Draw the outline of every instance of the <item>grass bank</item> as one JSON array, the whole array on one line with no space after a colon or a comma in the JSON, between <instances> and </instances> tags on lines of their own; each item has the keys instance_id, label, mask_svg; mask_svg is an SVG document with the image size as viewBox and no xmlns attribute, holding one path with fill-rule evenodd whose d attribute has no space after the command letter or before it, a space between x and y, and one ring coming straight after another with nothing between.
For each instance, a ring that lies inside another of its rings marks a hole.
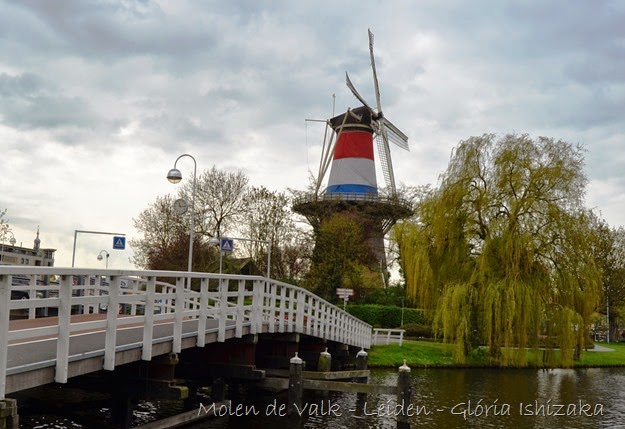
<instances>
[{"instance_id":1,"label":"grass bank","mask_svg":"<svg viewBox=\"0 0 625 429\"><path fill-rule=\"evenodd\" d=\"M375 346L369 351L368 364L371 368L379 367L396 368L403 364L404 358L410 367L455 367L452 356L452 345L435 342L405 340L401 348L396 344ZM625 366L625 344L619 343L598 343L598 345L612 349L614 351L583 351L579 361L575 362L575 367L602 367ZM474 352L468 359L466 366L471 367L481 367L490 366L485 353Z\"/></svg>"}]
</instances>

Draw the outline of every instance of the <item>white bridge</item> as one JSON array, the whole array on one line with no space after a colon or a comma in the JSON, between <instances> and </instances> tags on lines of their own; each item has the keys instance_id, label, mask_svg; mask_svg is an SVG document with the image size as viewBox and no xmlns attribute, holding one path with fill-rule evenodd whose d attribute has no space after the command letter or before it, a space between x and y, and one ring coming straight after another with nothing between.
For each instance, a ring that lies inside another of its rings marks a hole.
<instances>
[{"instance_id":1,"label":"white bridge","mask_svg":"<svg viewBox=\"0 0 625 429\"><path fill-rule=\"evenodd\" d=\"M269 333L298 333L361 348L371 348L371 326L302 288L262 277L169 271L107 270L12 266L0 266L0 401L6 394L52 382L66 383L68 378L100 370L114 370L117 365L140 360L150 361L153 356L180 352L184 349L254 334Z\"/></svg>"}]
</instances>

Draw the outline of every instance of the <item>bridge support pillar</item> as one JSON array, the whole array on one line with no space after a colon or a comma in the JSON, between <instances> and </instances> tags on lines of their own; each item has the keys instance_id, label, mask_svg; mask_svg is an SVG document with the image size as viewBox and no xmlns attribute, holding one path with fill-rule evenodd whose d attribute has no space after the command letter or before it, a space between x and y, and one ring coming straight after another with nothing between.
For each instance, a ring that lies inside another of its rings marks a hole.
<instances>
[{"instance_id":1,"label":"bridge support pillar","mask_svg":"<svg viewBox=\"0 0 625 429\"><path fill-rule=\"evenodd\" d=\"M325 340L318 338L307 336L303 336L299 344L298 351L299 352L298 356L306 362L306 370L316 370L319 363L319 358L320 354L327 350L333 357L333 349L328 350L329 347L332 347L332 343L329 343Z\"/></svg>"},{"instance_id":2,"label":"bridge support pillar","mask_svg":"<svg viewBox=\"0 0 625 429\"><path fill-rule=\"evenodd\" d=\"M296 333L291 334L261 334L256 350L256 361L258 366L262 368L273 368L284 369L289 368L289 358L298 352L300 343L300 335Z\"/></svg>"},{"instance_id":3,"label":"bridge support pillar","mask_svg":"<svg viewBox=\"0 0 625 429\"><path fill-rule=\"evenodd\" d=\"M350 353L348 344L336 343L330 343L333 347L332 346L331 351L333 358L333 370L345 370L350 360Z\"/></svg>"},{"instance_id":4,"label":"bridge support pillar","mask_svg":"<svg viewBox=\"0 0 625 429\"><path fill-rule=\"evenodd\" d=\"M0 429L18 429L19 425L19 417L17 411L17 400L13 399L6 398L0 401Z\"/></svg>"},{"instance_id":5,"label":"bridge support pillar","mask_svg":"<svg viewBox=\"0 0 625 429\"><path fill-rule=\"evenodd\" d=\"M170 353L166 355L159 356L147 363L146 384L148 388L146 392L148 397L153 397L163 399L187 399L189 396L189 387L176 384L176 379L175 375L176 367L179 362L179 356L175 353Z\"/></svg>"}]
</instances>

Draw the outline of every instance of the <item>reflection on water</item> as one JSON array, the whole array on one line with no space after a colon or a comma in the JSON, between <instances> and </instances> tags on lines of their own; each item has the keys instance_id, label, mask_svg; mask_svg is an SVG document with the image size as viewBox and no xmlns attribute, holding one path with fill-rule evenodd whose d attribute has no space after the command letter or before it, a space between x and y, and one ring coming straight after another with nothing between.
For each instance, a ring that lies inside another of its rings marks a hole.
<instances>
[{"instance_id":1,"label":"reflection on water","mask_svg":"<svg viewBox=\"0 0 625 429\"><path fill-rule=\"evenodd\" d=\"M606 428L625 427L625 368L598 368L593 369L559 370L439 369L412 369L413 388L411 424L413 428L580 428ZM276 407L270 408L274 403L278 406L286 401L285 396L244 390L232 396L232 405L243 404L256 412L243 416L213 418L189 427L214 429L265 428L279 429L294 428L326 429L331 428L365 429L388 429L396 427L395 410L395 398L384 395L369 395L365 401L352 394L331 393L322 395L306 392L302 411L304 415L300 420L276 415ZM86 428L97 427L96 422L103 424L110 420L110 412L102 398L92 397L88 393L74 394L72 401L58 402L62 389L57 389L54 405L40 399L18 398L21 423L21 428ZM180 401L142 401L134 411L134 424L138 425L184 411L185 405ZM397 379L396 371L372 371L371 383L394 385ZM76 399L80 397L80 406L76 408ZM210 403L202 402L203 407L209 407ZM186 409L198 405L186 404Z\"/></svg>"}]
</instances>

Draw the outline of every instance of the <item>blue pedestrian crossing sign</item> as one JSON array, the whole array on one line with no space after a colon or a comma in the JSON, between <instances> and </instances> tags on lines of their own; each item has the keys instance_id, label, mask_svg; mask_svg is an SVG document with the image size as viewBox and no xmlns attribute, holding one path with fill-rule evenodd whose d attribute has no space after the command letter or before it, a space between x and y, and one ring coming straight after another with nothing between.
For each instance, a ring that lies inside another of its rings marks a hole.
<instances>
[{"instance_id":1,"label":"blue pedestrian crossing sign","mask_svg":"<svg viewBox=\"0 0 625 429\"><path fill-rule=\"evenodd\" d=\"M233 250L233 240L231 239L225 238L221 238L221 240L220 247L222 252L232 252Z\"/></svg>"},{"instance_id":2,"label":"blue pedestrian crossing sign","mask_svg":"<svg viewBox=\"0 0 625 429\"><path fill-rule=\"evenodd\" d=\"M114 236L113 241L113 249L122 250L126 249L125 248L126 237L120 236Z\"/></svg>"}]
</instances>

